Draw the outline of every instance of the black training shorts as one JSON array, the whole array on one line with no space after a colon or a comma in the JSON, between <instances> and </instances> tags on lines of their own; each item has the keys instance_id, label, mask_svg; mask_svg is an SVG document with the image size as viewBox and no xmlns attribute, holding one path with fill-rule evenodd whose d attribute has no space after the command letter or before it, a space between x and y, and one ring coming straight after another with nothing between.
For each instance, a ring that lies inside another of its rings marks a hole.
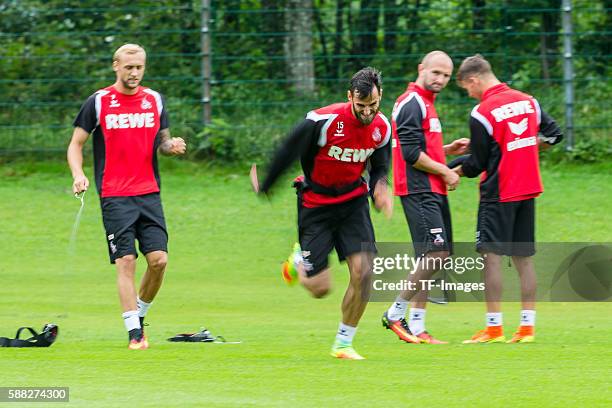
<instances>
[{"instance_id":1,"label":"black training shorts","mask_svg":"<svg viewBox=\"0 0 612 408\"><path fill-rule=\"evenodd\" d=\"M159 192L138 196L101 198L102 218L106 232L109 254L111 263L115 263L116 259L130 254L138 256L135 245L135 240L138 240L140 252L144 254L159 250L167 252L168 236Z\"/></svg>"},{"instance_id":2,"label":"black training shorts","mask_svg":"<svg viewBox=\"0 0 612 408\"><path fill-rule=\"evenodd\" d=\"M505 202L481 202L479 207L476 240L477 250L482 253L491 252L499 255L516 256L531 256L535 254L535 198L521 201Z\"/></svg>"},{"instance_id":3,"label":"black training shorts","mask_svg":"<svg viewBox=\"0 0 612 408\"><path fill-rule=\"evenodd\" d=\"M450 211L447 196L435 193L426 192L401 196L401 201L409 227L416 256L422 256L430 252L445 251L452 253L452 228Z\"/></svg>"},{"instance_id":4,"label":"black training shorts","mask_svg":"<svg viewBox=\"0 0 612 408\"><path fill-rule=\"evenodd\" d=\"M323 270L328 266L328 255L335 248L340 261L344 261L347 256L364 251L376 253L374 232L370 216L368 198L364 195L343 203L312 208L304 207L298 192L298 219L299 239L306 273L308 277L314 276Z\"/></svg>"}]
</instances>

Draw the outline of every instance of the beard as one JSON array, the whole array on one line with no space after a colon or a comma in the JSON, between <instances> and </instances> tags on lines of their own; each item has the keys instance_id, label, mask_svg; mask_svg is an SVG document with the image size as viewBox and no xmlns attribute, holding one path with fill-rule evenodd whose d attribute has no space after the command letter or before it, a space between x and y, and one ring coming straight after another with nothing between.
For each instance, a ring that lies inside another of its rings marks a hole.
<instances>
[{"instance_id":1,"label":"beard","mask_svg":"<svg viewBox=\"0 0 612 408\"><path fill-rule=\"evenodd\" d=\"M123 80L121 81L124 87L128 89L134 89L138 87L140 83L140 80L136 80Z\"/></svg>"},{"instance_id":2,"label":"beard","mask_svg":"<svg viewBox=\"0 0 612 408\"><path fill-rule=\"evenodd\" d=\"M429 85L425 84L425 89L433 93L439 93L443 88L443 86L438 86L434 87L431 85Z\"/></svg>"},{"instance_id":3,"label":"beard","mask_svg":"<svg viewBox=\"0 0 612 408\"><path fill-rule=\"evenodd\" d=\"M356 108L354 104L353 105L353 113L354 111L356 117L359 121L361 123L365 125L367 125L371 124L374 120L376 116L379 111L379 109L376 110L372 115L367 117L359 113Z\"/></svg>"}]
</instances>

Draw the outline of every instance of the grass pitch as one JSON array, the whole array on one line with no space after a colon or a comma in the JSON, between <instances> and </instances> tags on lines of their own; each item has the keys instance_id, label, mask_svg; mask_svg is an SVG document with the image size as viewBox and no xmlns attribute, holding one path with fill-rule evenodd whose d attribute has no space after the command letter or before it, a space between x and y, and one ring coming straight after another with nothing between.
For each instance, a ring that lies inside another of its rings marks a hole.
<instances>
[{"instance_id":1,"label":"grass pitch","mask_svg":"<svg viewBox=\"0 0 612 408\"><path fill-rule=\"evenodd\" d=\"M380 326L380 316L388 304L370 303L355 338L355 348L369 359L360 362L335 360L328 356L340 316L339 305L348 277L346 266L333 263L335 291L325 300L312 300L300 287L288 288L280 280L279 267L295 239L295 199L288 182L280 184L271 202L255 198L248 187L247 168L221 171L170 161L162 161L163 198L170 236L170 259L165 282L147 318L151 349L143 352L128 351L116 292L114 268L108 264L97 196L89 192L74 251L69 254L68 241L79 203L69 194L70 176L63 163L0 166L0 336L12 336L16 328L24 324L40 329L47 320L60 325L59 341L49 349L0 349L0 386L70 386L70 406L104 407L115 406L155 407L186 406L232 407L237 406L430 406L434 407L515 406L611 406L610 373L612 358L612 305L608 303L542 303L538 306L537 343L525 345L461 345L461 341L483 326L484 305L473 303L428 306L428 330L452 344L437 346L403 344ZM576 241L610 242L610 166L606 166L546 167L543 174L546 191L538 201L538 241ZM450 195L456 241L471 241L475 228L477 193L475 181L462 180L461 188ZM408 230L398 201L392 221L377 215L373 217L379 241L408 241ZM203 327L243 344L233 345L167 343L166 337ZM508 336L518 323L519 304L506 304L504 318ZM139 277L144 269L144 261L139 262Z\"/></svg>"}]
</instances>

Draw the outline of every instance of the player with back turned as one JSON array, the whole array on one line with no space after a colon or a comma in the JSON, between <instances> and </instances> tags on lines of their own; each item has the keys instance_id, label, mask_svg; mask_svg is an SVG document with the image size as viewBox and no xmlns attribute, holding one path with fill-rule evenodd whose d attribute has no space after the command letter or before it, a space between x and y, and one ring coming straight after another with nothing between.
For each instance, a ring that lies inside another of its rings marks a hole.
<instances>
[{"instance_id":1,"label":"player with back turned","mask_svg":"<svg viewBox=\"0 0 612 408\"><path fill-rule=\"evenodd\" d=\"M533 342L535 338L535 318L536 276L532 258L535 253L535 199L544 191L539 166L539 151L560 142L563 136L560 129L552 118L542 110L537 100L532 96L511 88L497 79L488 61L478 54L464 59L457 73L458 84L472 97L481 102L473 108L470 118L471 152L455 170L460 175L470 177L481 175L476 240L477 249L485 258L485 296L487 304L486 327L464 343L489 343L505 341L501 308L502 284L502 255L510 256L519 275L521 287L522 307L519 329L508 342L513 343Z\"/></svg>"},{"instance_id":2,"label":"player with back turned","mask_svg":"<svg viewBox=\"0 0 612 408\"><path fill-rule=\"evenodd\" d=\"M379 110L382 93L380 72L372 68L365 68L353 75L347 95L348 101L310 111L290 134L271 162L267 176L260 186L254 166L251 175L255 192L267 193L280 175L295 159L300 158L304 175L296 179L294 184L297 188L299 241L287 263L284 278L288 281L298 281L316 298L324 297L330 290L331 280L328 257L334 247L340 260L348 263L350 279L342 304L342 318L331 353L333 357L349 359L364 359L353 348L352 343L359 321L366 307L371 279L371 259L376 250L374 232L369 212L368 193L371 191L376 208L390 215L393 202L387 188L387 175L389 164L391 127L387 119ZM365 181L361 175L369 168L369 182Z\"/></svg>"}]
</instances>

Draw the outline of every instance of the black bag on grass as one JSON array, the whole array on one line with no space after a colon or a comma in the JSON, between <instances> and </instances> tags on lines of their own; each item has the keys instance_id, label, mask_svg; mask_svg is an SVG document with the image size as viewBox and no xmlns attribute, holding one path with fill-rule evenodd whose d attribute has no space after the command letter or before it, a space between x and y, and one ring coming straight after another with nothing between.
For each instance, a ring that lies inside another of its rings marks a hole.
<instances>
[{"instance_id":1,"label":"black bag on grass","mask_svg":"<svg viewBox=\"0 0 612 408\"><path fill-rule=\"evenodd\" d=\"M11 339L6 337L0 337L0 347L49 347L54 343L58 335L59 330L57 325L51 324L46 324L39 335L32 327L21 327L17 330L15 338ZM33 336L25 340L19 338L23 330L28 330Z\"/></svg>"}]
</instances>

